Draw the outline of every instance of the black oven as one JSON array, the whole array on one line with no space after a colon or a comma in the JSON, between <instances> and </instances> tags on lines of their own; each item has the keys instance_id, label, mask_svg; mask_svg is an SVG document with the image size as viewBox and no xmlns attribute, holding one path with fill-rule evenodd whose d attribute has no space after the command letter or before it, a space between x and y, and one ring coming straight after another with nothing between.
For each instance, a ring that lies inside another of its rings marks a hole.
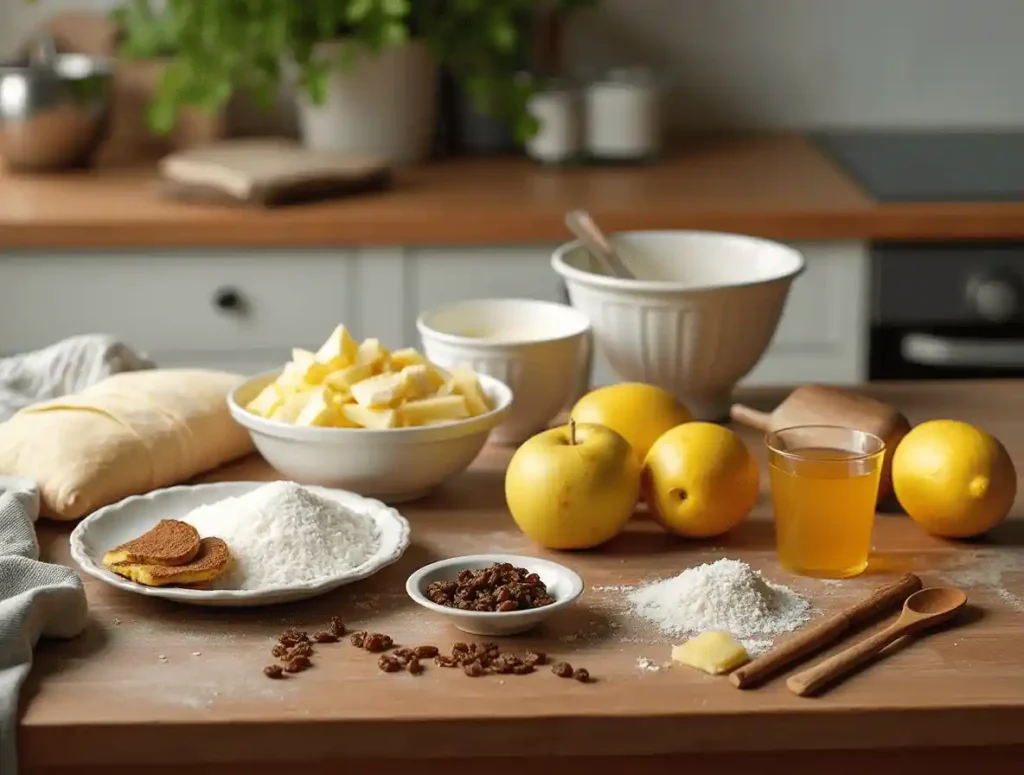
<instances>
[{"instance_id":1,"label":"black oven","mask_svg":"<svg viewBox=\"0 0 1024 775\"><path fill-rule=\"evenodd\" d=\"M1024 377L1024 243L987 241L950 243L876 243L872 250L872 303L869 354L869 376L870 380L960 379Z\"/></svg>"}]
</instances>

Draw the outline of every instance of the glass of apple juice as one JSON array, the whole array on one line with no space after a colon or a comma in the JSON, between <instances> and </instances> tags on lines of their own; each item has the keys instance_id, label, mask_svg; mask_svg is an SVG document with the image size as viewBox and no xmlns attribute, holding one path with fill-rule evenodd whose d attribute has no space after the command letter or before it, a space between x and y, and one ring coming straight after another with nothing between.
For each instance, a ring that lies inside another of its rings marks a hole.
<instances>
[{"instance_id":1,"label":"glass of apple juice","mask_svg":"<svg viewBox=\"0 0 1024 775\"><path fill-rule=\"evenodd\" d=\"M870 433L836 426L808 425L777 430L766 436L777 551L780 564L794 574L823 578L845 578L858 575L867 568L881 471L886 447L882 439Z\"/></svg>"}]
</instances>

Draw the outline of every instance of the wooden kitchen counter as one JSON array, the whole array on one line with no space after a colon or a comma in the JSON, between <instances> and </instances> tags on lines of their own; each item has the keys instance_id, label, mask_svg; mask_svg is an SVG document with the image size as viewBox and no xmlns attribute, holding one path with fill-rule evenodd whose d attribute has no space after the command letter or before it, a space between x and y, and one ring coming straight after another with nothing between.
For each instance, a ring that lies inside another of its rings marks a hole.
<instances>
[{"instance_id":1,"label":"wooden kitchen counter","mask_svg":"<svg viewBox=\"0 0 1024 775\"><path fill-rule=\"evenodd\" d=\"M581 572L589 588L573 610L554 618L544 631L508 640L511 648L534 647L590 670L598 681L588 686L541 671L533 675L473 678L431 665L422 676L382 674L374 657L345 643L318 647L314 669L282 682L262 676L275 637L286 625L314 629L336 614L353 626L389 633L400 643L449 646L465 637L405 598L404 579L416 567L444 556L491 551L540 553L518 533L504 509L502 479L509 451L490 447L467 473L425 501L401 508L413 524L413 543L402 561L368 580L310 602L255 611L193 608L135 596L86 579L92 622L76 641L42 643L24 696L20 743L23 772L168 775L172 772L266 775L293 772L424 772L551 773L582 765L589 772L637 772L640 766L687 773L883 773L916 771L929 762L986 772L1017 771L1024 747L1024 497L1019 499L1012 519L985 541L953 543L927 537L902 515L880 516L871 569L864 577L840 583L788 577L776 567L768 508L764 497L751 520L730 536L702 543L676 540L643 521L600 551L559 555L559 559ZM672 575L723 556L742 559L809 596L819 617L851 603L898 573L914 570L928 584L959 584L969 591L970 607L956 624L901 649L817 699L797 699L779 678L758 689L740 693L726 681L683 668L643 671L637 659L667 662L671 643L627 614L620 586ZM934 383L873 387L868 392L894 402L916 422L936 416L967 419L998 434L1024 472L1024 394L1019 383ZM68 563L67 528L44 525L39 528L45 557ZM210 479L266 479L272 475L260 460L246 460ZM746 398L777 399L782 391L762 391Z\"/></svg>"},{"instance_id":2,"label":"wooden kitchen counter","mask_svg":"<svg viewBox=\"0 0 1024 775\"><path fill-rule=\"evenodd\" d=\"M563 216L568 209L586 207L607 230L654 229L706 229L750 233L778 239L935 239L1024 237L1024 204L877 204L803 137L786 134L689 139L661 163L640 167L586 167L562 171L544 169L520 158L443 161L399 174L394 190L332 202L291 207L270 212L226 206L205 206L168 202L158 198L153 170L107 170L32 177L0 174L0 250L14 248L410 245L498 244L556 242L566 238Z\"/></svg>"}]
</instances>

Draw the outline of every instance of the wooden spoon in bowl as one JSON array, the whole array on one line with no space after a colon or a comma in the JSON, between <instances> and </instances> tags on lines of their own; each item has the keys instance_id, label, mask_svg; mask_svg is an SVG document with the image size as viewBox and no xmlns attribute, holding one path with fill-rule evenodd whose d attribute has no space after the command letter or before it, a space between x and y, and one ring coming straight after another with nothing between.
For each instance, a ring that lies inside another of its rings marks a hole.
<instances>
[{"instance_id":1,"label":"wooden spoon in bowl","mask_svg":"<svg viewBox=\"0 0 1024 775\"><path fill-rule=\"evenodd\" d=\"M824 686L845 675L901 637L919 632L938 625L948 620L966 604L967 596L962 590L950 587L934 587L921 590L913 594L905 601L902 613L896 622L880 632L806 670L792 676L786 682L790 691L799 696L811 695Z\"/></svg>"},{"instance_id":2,"label":"wooden spoon in bowl","mask_svg":"<svg viewBox=\"0 0 1024 775\"><path fill-rule=\"evenodd\" d=\"M583 210L573 210L566 214L565 221L568 228L583 244L588 251L599 263L609 275L622 279L635 279L634 275L626 266L615 250L611 243L587 212Z\"/></svg>"}]
</instances>

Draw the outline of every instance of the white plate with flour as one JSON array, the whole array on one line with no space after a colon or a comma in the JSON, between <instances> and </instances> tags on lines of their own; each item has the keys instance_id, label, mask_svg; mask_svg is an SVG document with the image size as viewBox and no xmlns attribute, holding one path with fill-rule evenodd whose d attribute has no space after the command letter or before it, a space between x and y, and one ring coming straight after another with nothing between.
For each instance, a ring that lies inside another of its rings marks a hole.
<instances>
[{"instance_id":1,"label":"white plate with flour","mask_svg":"<svg viewBox=\"0 0 1024 775\"><path fill-rule=\"evenodd\" d=\"M250 541L232 541L230 513L221 524L215 518L219 513L207 510L205 519L196 518L199 535L224 537L233 556L232 565L224 577L201 588L153 587L138 584L108 571L101 562L105 552L148 531L161 519L184 519L200 506L212 506L229 498L242 498L269 484L229 482L167 488L128 498L94 512L76 527L70 538L71 555L85 573L113 586L138 594L202 606L243 607L284 603L310 598L370 576L399 559L409 544L410 527L406 519L385 504L345 491L306 485L303 490L342 508L317 517L336 527L311 541L301 538L319 533L315 530L287 530L292 523L277 508L255 518L264 520L268 532L281 531L265 547L281 546L278 556L250 554L250 558L258 558L247 575L245 557L235 549L251 548ZM299 573L312 574L311 567L334 569L307 579L290 578ZM215 588L240 581L245 584L259 583L258 588ZM291 483L270 483L276 487L297 487ZM302 566L306 571L288 570Z\"/></svg>"}]
</instances>

